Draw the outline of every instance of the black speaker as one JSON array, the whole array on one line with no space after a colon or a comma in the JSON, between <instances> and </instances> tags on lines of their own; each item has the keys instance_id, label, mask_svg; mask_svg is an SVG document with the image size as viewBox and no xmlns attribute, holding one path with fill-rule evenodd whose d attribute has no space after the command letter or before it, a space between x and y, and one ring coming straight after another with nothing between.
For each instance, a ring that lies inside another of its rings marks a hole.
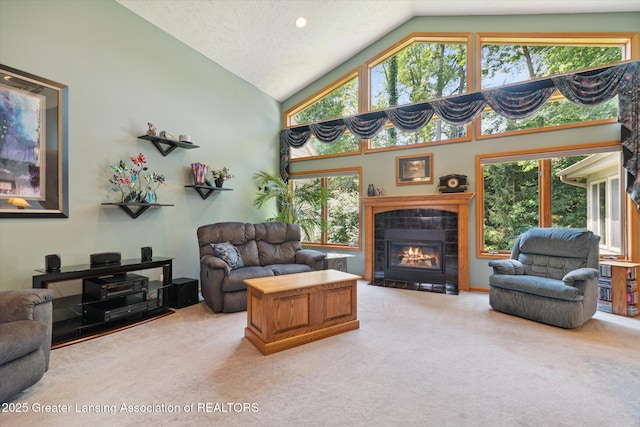
<instances>
[{"instance_id":1,"label":"black speaker","mask_svg":"<svg viewBox=\"0 0 640 427\"><path fill-rule=\"evenodd\" d=\"M181 277L173 280L171 285L168 288L168 293L167 306L174 308L183 308L198 303L198 281L199 280Z\"/></svg>"},{"instance_id":2,"label":"black speaker","mask_svg":"<svg viewBox=\"0 0 640 427\"><path fill-rule=\"evenodd\" d=\"M46 271L49 272L53 272L60 271L61 265L61 259L59 254L52 254L50 255L46 255L45 257L45 261Z\"/></svg>"},{"instance_id":3,"label":"black speaker","mask_svg":"<svg viewBox=\"0 0 640 427\"><path fill-rule=\"evenodd\" d=\"M152 248L150 247L142 247L141 250L141 260L144 261L151 261L152 259Z\"/></svg>"},{"instance_id":4,"label":"black speaker","mask_svg":"<svg viewBox=\"0 0 640 427\"><path fill-rule=\"evenodd\" d=\"M121 252L104 252L102 253L98 253L90 254L90 264L93 266L120 263L121 259Z\"/></svg>"}]
</instances>

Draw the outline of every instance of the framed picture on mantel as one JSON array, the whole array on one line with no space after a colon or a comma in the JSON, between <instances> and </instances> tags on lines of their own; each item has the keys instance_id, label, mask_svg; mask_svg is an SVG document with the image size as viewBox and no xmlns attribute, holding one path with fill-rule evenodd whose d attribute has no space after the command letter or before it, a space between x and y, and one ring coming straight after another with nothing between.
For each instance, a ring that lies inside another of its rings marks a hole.
<instances>
[{"instance_id":1,"label":"framed picture on mantel","mask_svg":"<svg viewBox=\"0 0 640 427\"><path fill-rule=\"evenodd\" d=\"M68 136L67 117L68 87L64 85L0 64L0 218L41 218L68 217L68 163L67 158Z\"/></svg>"},{"instance_id":2,"label":"framed picture on mantel","mask_svg":"<svg viewBox=\"0 0 640 427\"><path fill-rule=\"evenodd\" d=\"M396 157L396 185L425 184L433 183L433 176L432 172L433 168L433 156L431 152L426 154L422 154L410 156L402 156Z\"/></svg>"}]
</instances>

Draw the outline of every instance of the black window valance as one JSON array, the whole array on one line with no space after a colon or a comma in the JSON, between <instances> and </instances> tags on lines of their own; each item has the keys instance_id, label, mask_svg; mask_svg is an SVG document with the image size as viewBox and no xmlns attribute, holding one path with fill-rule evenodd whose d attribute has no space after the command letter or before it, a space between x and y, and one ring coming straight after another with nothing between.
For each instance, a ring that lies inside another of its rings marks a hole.
<instances>
[{"instance_id":1,"label":"black window valance","mask_svg":"<svg viewBox=\"0 0 640 427\"><path fill-rule=\"evenodd\" d=\"M416 132L426 126L435 113L446 123L458 125L465 124L481 113L487 104L498 114L510 119L520 119L535 113L550 97L557 90L571 102L585 106L593 106L607 101L617 95L619 104L618 120L622 127L621 140L624 167L627 172L627 190L640 208L640 60L545 78L489 89L483 91L453 96L356 115L284 129L280 133L281 155L281 176L288 180L289 147L300 148L314 135L320 142L333 143L347 130L361 139L370 139L382 130L388 121L401 131Z\"/></svg>"}]
</instances>

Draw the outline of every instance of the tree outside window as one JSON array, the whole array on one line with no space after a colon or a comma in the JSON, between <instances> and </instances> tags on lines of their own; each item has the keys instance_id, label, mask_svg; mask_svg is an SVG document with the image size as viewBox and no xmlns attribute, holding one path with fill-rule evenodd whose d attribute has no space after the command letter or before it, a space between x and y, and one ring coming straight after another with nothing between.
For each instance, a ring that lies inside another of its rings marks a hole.
<instances>
[{"instance_id":1,"label":"tree outside window","mask_svg":"<svg viewBox=\"0 0 640 427\"><path fill-rule=\"evenodd\" d=\"M326 205L315 207L314 212L318 219L326 224L326 231L322 231L320 227L316 227L313 232L303 235L303 242L310 245L345 247L359 247L360 213L359 203L360 195L360 171L358 167L358 170L335 171L328 173L317 172L303 176L292 175L290 181L293 186L307 185L312 182L316 185L326 188L328 195Z\"/></svg>"},{"instance_id":2,"label":"tree outside window","mask_svg":"<svg viewBox=\"0 0 640 427\"><path fill-rule=\"evenodd\" d=\"M589 229L602 237L601 248L607 248L609 254L619 255L622 251L623 221L620 214L623 190L620 186L620 154L617 150L602 154L602 149L596 149L594 154L589 154L587 149L572 153L568 151L563 153L514 154L491 160L490 155L480 160L482 176L481 188L482 206L481 226L483 238L481 253L508 253L519 234L533 227L578 228ZM609 185L598 185L604 179Z\"/></svg>"},{"instance_id":3,"label":"tree outside window","mask_svg":"<svg viewBox=\"0 0 640 427\"><path fill-rule=\"evenodd\" d=\"M501 35L484 35L480 34L480 49L481 61L479 73L481 89L485 89L585 69L611 64L628 58L630 37L580 37L573 35L559 35L555 37L525 36L513 37L505 37ZM536 113L526 118L514 120L502 117L488 108L481 116L479 136L506 134L531 129L549 128L578 123L582 124L603 120L614 120L617 114L617 97L597 106L586 107L573 104L556 92L552 97L550 102L545 103Z\"/></svg>"}]
</instances>

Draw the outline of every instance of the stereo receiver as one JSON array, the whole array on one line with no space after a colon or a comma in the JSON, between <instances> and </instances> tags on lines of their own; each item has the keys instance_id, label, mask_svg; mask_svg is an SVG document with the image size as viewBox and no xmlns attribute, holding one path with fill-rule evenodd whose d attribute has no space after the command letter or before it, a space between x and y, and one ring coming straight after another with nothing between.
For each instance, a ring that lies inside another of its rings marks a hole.
<instances>
[{"instance_id":1,"label":"stereo receiver","mask_svg":"<svg viewBox=\"0 0 640 427\"><path fill-rule=\"evenodd\" d=\"M134 274L119 275L97 278L83 280L83 294L91 299L98 300L104 300L138 292L146 292L148 289L148 277Z\"/></svg>"}]
</instances>

